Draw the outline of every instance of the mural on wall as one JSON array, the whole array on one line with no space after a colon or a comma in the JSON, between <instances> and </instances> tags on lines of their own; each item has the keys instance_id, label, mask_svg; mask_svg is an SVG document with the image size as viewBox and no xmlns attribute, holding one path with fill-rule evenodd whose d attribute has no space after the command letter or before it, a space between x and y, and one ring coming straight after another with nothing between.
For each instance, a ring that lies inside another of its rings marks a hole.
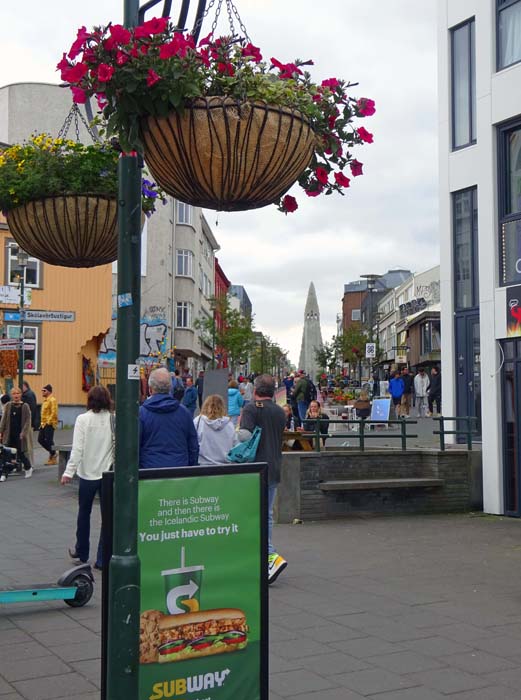
<instances>
[{"instance_id":1,"label":"mural on wall","mask_svg":"<svg viewBox=\"0 0 521 700\"><path fill-rule=\"evenodd\" d=\"M164 354L166 350L167 339L166 306L150 306L145 309L140 322L140 352L138 361L145 364L156 360L158 354ZM98 367L114 367L116 363L116 312L113 310L111 327L101 344L98 356Z\"/></svg>"}]
</instances>

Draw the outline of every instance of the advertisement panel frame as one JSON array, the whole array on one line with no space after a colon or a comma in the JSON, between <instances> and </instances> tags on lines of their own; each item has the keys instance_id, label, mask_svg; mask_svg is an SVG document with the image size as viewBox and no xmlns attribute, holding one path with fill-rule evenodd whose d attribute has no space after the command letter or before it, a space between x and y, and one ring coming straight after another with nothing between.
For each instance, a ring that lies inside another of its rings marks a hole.
<instances>
[{"instance_id":1,"label":"advertisement panel frame","mask_svg":"<svg viewBox=\"0 0 521 700\"><path fill-rule=\"evenodd\" d=\"M268 546L267 519L267 463L252 463L247 464L166 468L139 470L139 481L163 479L196 478L211 476L253 474L259 474L260 551L259 556L260 611L259 620L260 636L259 657L259 700L269 700L268 673L268 591L267 568ZM109 700L107 694L107 681L108 618L109 566L112 553L113 529L113 519L114 471L103 473L102 494L103 565L102 574L102 638L101 700Z\"/></svg>"}]
</instances>

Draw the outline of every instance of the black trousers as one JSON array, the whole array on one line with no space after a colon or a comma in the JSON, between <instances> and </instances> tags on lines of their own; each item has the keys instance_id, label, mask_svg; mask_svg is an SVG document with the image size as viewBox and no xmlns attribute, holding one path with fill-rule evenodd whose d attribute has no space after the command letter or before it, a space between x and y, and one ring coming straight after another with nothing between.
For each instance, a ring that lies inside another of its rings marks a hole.
<instances>
[{"instance_id":1,"label":"black trousers","mask_svg":"<svg viewBox=\"0 0 521 700\"><path fill-rule=\"evenodd\" d=\"M434 412L434 403L436 403L438 413L441 414L441 393L434 393L428 395L429 412L432 413Z\"/></svg>"},{"instance_id":2,"label":"black trousers","mask_svg":"<svg viewBox=\"0 0 521 700\"><path fill-rule=\"evenodd\" d=\"M40 428L38 439L39 444L46 450L49 452L52 458L56 453L53 446L54 442L54 427L50 425L46 425L42 428Z\"/></svg>"}]
</instances>

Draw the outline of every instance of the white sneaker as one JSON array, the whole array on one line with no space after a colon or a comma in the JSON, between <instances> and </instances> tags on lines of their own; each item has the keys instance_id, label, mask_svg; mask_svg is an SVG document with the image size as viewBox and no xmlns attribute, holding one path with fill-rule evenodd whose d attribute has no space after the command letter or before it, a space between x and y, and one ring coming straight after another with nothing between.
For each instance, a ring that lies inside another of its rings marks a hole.
<instances>
[{"instance_id":1,"label":"white sneaker","mask_svg":"<svg viewBox=\"0 0 521 700\"><path fill-rule=\"evenodd\" d=\"M25 477L26 479L31 477L33 473L33 468L29 468L31 469L25 471Z\"/></svg>"},{"instance_id":2,"label":"white sneaker","mask_svg":"<svg viewBox=\"0 0 521 700\"><path fill-rule=\"evenodd\" d=\"M7 476L4 474L3 473L0 477L0 482L5 482L7 480Z\"/></svg>"},{"instance_id":3,"label":"white sneaker","mask_svg":"<svg viewBox=\"0 0 521 700\"><path fill-rule=\"evenodd\" d=\"M287 566L287 561L277 553L272 554L268 555L268 584L272 584Z\"/></svg>"}]
</instances>

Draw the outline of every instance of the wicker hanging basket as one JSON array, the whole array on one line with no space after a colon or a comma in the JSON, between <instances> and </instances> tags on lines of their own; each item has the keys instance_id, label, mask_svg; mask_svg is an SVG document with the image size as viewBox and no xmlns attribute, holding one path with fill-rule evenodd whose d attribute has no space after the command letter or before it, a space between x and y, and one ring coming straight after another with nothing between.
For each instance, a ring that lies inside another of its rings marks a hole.
<instances>
[{"instance_id":1,"label":"wicker hanging basket","mask_svg":"<svg viewBox=\"0 0 521 700\"><path fill-rule=\"evenodd\" d=\"M277 201L297 179L309 163L316 143L315 136L307 120L300 112L259 102L240 102L228 97L208 97L195 99L181 114L173 110L166 118L149 117L142 122L142 137L145 159L153 176L166 192L182 202L206 208L228 211L238 211L262 207Z\"/></svg>"},{"instance_id":2,"label":"wicker hanging basket","mask_svg":"<svg viewBox=\"0 0 521 700\"><path fill-rule=\"evenodd\" d=\"M8 212L7 219L10 231L18 244L31 255L49 264L69 267L84 268L97 266L112 262L117 258L118 233L117 228L117 200L106 196L90 195L69 195L45 198L27 203Z\"/></svg>"}]
</instances>

